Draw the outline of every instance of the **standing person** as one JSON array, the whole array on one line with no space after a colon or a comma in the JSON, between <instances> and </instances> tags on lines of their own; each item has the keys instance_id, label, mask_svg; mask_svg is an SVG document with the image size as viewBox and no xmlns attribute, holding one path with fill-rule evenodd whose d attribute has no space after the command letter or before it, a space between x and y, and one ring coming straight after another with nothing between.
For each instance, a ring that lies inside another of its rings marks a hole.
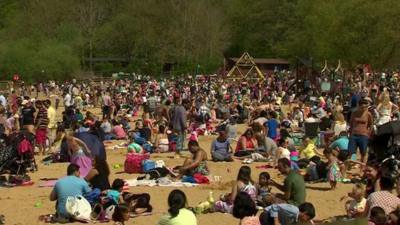
<instances>
[{"instance_id":1,"label":"standing person","mask_svg":"<svg viewBox=\"0 0 400 225\"><path fill-rule=\"evenodd\" d=\"M21 104L22 105L21 114L21 120L23 128L27 130L28 132L33 133L34 133L34 114L36 111L32 104L29 100L23 100Z\"/></svg>"},{"instance_id":2,"label":"standing person","mask_svg":"<svg viewBox=\"0 0 400 225\"><path fill-rule=\"evenodd\" d=\"M282 174L286 176L285 180L283 185L279 184L273 180L270 180L271 184L276 187L280 190L284 192L284 198L291 204L298 206L305 202L306 195L305 184L303 177L295 171L291 169L291 163L289 159L285 158L278 159L278 169Z\"/></svg>"},{"instance_id":3,"label":"standing person","mask_svg":"<svg viewBox=\"0 0 400 225\"><path fill-rule=\"evenodd\" d=\"M50 201L57 201L56 206L56 210L57 222L64 223L70 222L71 218L66 209L66 203L68 197L74 197L85 194L90 192L90 189L88 185L84 180L80 178L79 166L75 164L70 164L67 169L67 176L57 181L50 195Z\"/></svg>"},{"instance_id":4,"label":"standing person","mask_svg":"<svg viewBox=\"0 0 400 225\"><path fill-rule=\"evenodd\" d=\"M44 155L45 153L47 136L47 132L49 121L47 111L47 109L42 101L38 101L37 100L36 105L39 110L37 114L35 122L36 128L36 144L38 145L39 149L39 154L40 154Z\"/></svg>"},{"instance_id":5,"label":"standing person","mask_svg":"<svg viewBox=\"0 0 400 225\"><path fill-rule=\"evenodd\" d=\"M363 99L360 102L358 110L351 114L349 133L350 131L350 136L348 149L350 154L354 154L352 156L353 160L354 158L358 147L361 154L361 159L362 163L366 163L367 157L367 148L369 135L371 134L373 127L373 118L370 112L368 111L369 103L367 100Z\"/></svg>"},{"instance_id":6,"label":"standing person","mask_svg":"<svg viewBox=\"0 0 400 225\"><path fill-rule=\"evenodd\" d=\"M187 199L185 193L180 190L174 190L169 194L168 199L168 206L169 204L168 214L161 217L160 221L156 224L159 225L197 225L197 221L196 217L193 212L187 209L186 210L187 204Z\"/></svg>"},{"instance_id":7,"label":"standing person","mask_svg":"<svg viewBox=\"0 0 400 225\"><path fill-rule=\"evenodd\" d=\"M91 184L92 189L98 188L101 192L105 190L110 189L110 185L109 180L110 170L106 160L98 156L96 156L93 161L92 164L93 168L90 170L85 178L86 181Z\"/></svg>"},{"instance_id":8,"label":"standing person","mask_svg":"<svg viewBox=\"0 0 400 225\"><path fill-rule=\"evenodd\" d=\"M63 99L64 103L64 108L68 108L73 105L73 100L71 96L67 91L64 95L64 101ZM57 105L56 106L57 108Z\"/></svg>"},{"instance_id":9,"label":"standing person","mask_svg":"<svg viewBox=\"0 0 400 225\"><path fill-rule=\"evenodd\" d=\"M6 110L7 108L7 99L5 98L3 93L0 93L0 105L2 105Z\"/></svg>"},{"instance_id":10,"label":"standing person","mask_svg":"<svg viewBox=\"0 0 400 225\"><path fill-rule=\"evenodd\" d=\"M171 110L171 120L170 122L172 126L173 132L175 132L176 133L178 137L176 149L176 158L180 158L180 153L184 148L184 141L186 137L186 133L187 125L186 117L187 113L185 108L182 104L180 97L175 97L174 102L175 104Z\"/></svg>"},{"instance_id":11,"label":"standing person","mask_svg":"<svg viewBox=\"0 0 400 225\"><path fill-rule=\"evenodd\" d=\"M388 92L383 92L381 98L380 96L381 101L376 108L379 114L379 119L377 123L378 127L380 125L382 125L391 121L392 114L398 111L399 107L391 102L390 100L390 96Z\"/></svg>"},{"instance_id":12,"label":"standing person","mask_svg":"<svg viewBox=\"0 0 400 225\"><path fill-rule=\"evenodd\" d=\"M47 109L48 125L48 132L49 146L52 146L54 142L56 135L57 128L56 111L54 107L52 107L51 102L50 100L46 100L45 102L44 100L44 104ZM52 151L51 148L50 151Z\"/></svg>"},{"instance_id":13,"label":"standing person","mask_svg":"<svg viewBox=\"0 0 400 225\"><path fill-rule=\"evenodd\" d=\"M152 91L151 90L150 96L147 100L146 105L147 110L146 110L149 114L152 119L156 118L155 117L155 112L158 106L158 102L154 92Z\"/></svg>"},{"instance_id":14,"label":"standing person","mask_svg":"<svg viewBox=\"0 0 400 225\"><path fill-rule=\"evenodd\" d=\"M102 113L103 111L103 119L107 117L108 118L110 119L112 108L112 102L109 92L106 92L103 96L102 98L103 102Z\"/></svg>"},{"instance_id":15,"label":"standing person","mask_svg":"<svg viewBox=\"0 0 400 225\"><path fill-rule=\"evenodd\" d=\"M277 140L278 135L279 123L277 120L277 113L274 111L273 111L269 113L269 120L265 123L265 127L267 136L268 137L274 140Z\"/></svg>"}]
</instances>

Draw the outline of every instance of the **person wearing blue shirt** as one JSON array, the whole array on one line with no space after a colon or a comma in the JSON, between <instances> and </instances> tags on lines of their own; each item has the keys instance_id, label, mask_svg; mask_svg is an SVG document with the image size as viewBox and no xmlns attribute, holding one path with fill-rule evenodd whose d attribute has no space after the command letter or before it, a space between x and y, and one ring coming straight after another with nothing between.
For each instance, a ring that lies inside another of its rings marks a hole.
<instances>
[{"instance_id":1,"label":"person wearing blue shirt","mask_svg":"<svg viewBox=\"0 0 400 225\"><path fill-rule=\"evenodd\" d=\"M275 111L269 112L270 118L266 123L265 121L264 127L265 125L267 137L272 138L270 139L276 140L277 136L278 136L278 132L279 124L277 120L277 113Z\"/></svg>"},{"instance_id":2,"label":"person wearing blue shirt","mask_svg":"<svg viewBox=\"0 0 400 225\"><path fill-rule=\"evenodd\" d=\"M65 222L69 222L71 217L67 212L65 207L66 203L68 197L73 197L86 194L90 192L91 190L88 185L86 181L80 178L79 166L75 164L70 164L67 169L67 176L58 180L55 185L50 195L50 201L57 201L56 205L57 217L57 221L62 223Z\"/></svg>"},{"instance_id":3,"label":"person wearing blue shirt","mask_svg":"<svg viewBox=\"0 0 400 225\"><path fill-rule=\"evenodd\" d=\"M338 139L337 139L329 145L331 149L336 149L340 151L348 151L348 147L349 141L346 130L340 133Z\"/></svg>"}]
</instances>

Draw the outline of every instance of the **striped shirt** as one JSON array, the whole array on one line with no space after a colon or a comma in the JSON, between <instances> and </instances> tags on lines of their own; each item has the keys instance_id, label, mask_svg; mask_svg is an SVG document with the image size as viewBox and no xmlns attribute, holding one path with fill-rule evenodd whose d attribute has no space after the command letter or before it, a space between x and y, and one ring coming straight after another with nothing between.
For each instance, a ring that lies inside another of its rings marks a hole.
<instances>
[{"instance_id":1,"label":"striped shirt","mask_svg":"<svg viewBox=\"0 0 400 225\"><path fill-rule=\"evenodd\" d=\"M40 108L36 117L36 121L38 128L43 129L47 129L47 127L49 123L48 115L47 110L45 107L41 107L43 108Z\"/></svg>"}]
</instances>

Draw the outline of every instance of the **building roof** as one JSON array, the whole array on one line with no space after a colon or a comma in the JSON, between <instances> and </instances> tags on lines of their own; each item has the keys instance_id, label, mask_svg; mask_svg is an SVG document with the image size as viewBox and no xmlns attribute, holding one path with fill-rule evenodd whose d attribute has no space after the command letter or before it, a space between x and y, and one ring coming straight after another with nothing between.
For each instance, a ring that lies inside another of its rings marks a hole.
<instances>
[{"instance_id":1,"label":"building roof","mask_svg":"<svg viewBox=\"0 0 400 225\"><path fill-rule=\"evenodd\" d=\"M290 63L287 60L283 59L277 59L261 58L255 58L253 59L256 64L282 64L287 65ZM236 63L239 59L240 58L229 58L229 60L231 60Z\"/></svg>"}]
</instances>

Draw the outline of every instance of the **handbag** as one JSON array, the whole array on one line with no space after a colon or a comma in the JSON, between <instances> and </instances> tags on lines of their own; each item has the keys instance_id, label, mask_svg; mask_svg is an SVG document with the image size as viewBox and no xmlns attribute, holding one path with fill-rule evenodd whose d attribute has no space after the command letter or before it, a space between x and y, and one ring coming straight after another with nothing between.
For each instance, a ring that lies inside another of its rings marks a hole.
<instances>
[{"instance_id":1,"label":"handbag","mask_svg":"<svg viewBox=\"0 0 400 225\"><path fill-rule=\"evenodd\" d=\"M88 222L92 219L91 218L92 209L90 203L81 195L77 195L79 196L71 197L71 196L67 198L66 204L65 206L67 213L71 215L73 219L84 222Z\"/></svg>"}]
</instances>

